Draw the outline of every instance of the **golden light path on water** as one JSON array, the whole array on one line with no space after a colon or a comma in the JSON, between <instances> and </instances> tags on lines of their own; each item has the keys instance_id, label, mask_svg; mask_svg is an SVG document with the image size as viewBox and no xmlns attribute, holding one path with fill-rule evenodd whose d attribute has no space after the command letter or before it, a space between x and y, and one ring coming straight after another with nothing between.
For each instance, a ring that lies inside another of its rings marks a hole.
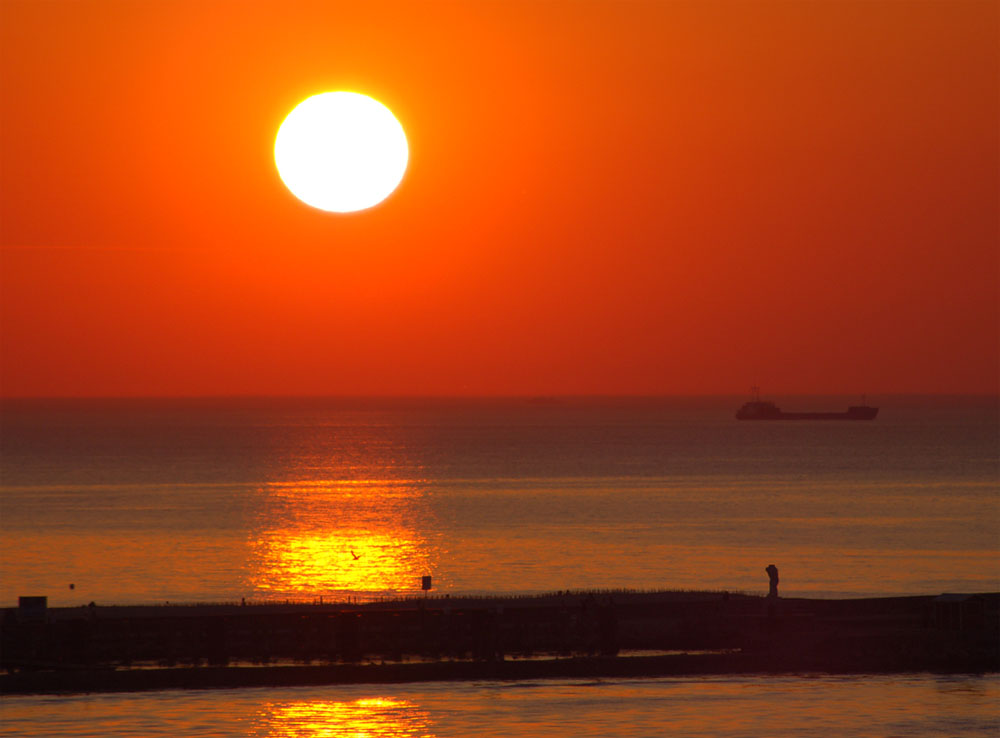
<instances>
[{"instance_id":1,"label":"golden light path on water","mask_svg":"<svg viewBox=\"0 0 1000 738\"><path fill-rule=\"evenodd\" d=\"M418 505L422 490L416 483L378 480L271 483L264 489L266 500L260 524L251 543L250 585L255 597L266 599L328 597L336 600L346 596L364 599L380 595L414 594L420 591L421 577L432 574L437 560L436 553L420 530Z\"/></svg>"},{"instance_id":2,"label":"golden light path on water","mask_svg":"<svg viewBox=\"0 0 1000 738\"><path fill-rule=\"evenodd\" d=\"M264 706L257 717L252 735L279 738L301 737L318 738L366 738L380 736L395 738L423 738L431 736L429 714L407 700L384 697L375 697L346 701L303 701L270 703Z\"/></svg>"}]
</instances>

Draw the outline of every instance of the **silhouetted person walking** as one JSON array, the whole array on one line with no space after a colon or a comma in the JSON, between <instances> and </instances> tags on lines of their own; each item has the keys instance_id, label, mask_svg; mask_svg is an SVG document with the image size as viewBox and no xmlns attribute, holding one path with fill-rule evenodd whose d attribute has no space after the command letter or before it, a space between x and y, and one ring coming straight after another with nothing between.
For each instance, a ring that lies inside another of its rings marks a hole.
<instances>
[{"instance_id":1,"label":"silhouetted person walking","mask_svg":"<svg viewBox=\"0 0 1000 738\"><path fill-rule=\"evenodd\" d=\"M769 591L768 598L778 598L778 590L779 576L777 567L773 564L769 564L765 570L769 577Z\"/></svg>"}]
</instances>

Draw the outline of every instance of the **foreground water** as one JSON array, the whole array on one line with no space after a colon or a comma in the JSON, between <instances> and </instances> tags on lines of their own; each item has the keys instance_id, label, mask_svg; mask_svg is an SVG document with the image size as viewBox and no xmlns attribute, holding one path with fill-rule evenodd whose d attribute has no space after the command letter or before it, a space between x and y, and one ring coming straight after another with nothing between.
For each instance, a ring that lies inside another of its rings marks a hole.
<instances>
[{"instance_id":1,"label":"foreground water","mask_svg":"<svg viewBox=\"0 0 1000 738\"><path fill-rule=\"evenodd\" d=\"M46 734L72 737L229 736L304 736L331 738L466 736L615 736L619 737L677 735L719 738L742 736L895 736L911 738L946 736L995 736L1000 730L1000 677L909 676L652 679L586 682L444 683L382 687L361 686L263 690L163 692L129 695L26 697L4 700L0 736L35 736L42 725Z\"/></svg>"},{"instance_id":2,"label":"foreground water","mask_svg":"<svg viewBox=\"0 0 1000 738\"><path fill-rule=\"evenodd\" d=\"M767 590L766 564L777 563L784 595L836 596L1000 590L1000 496L998 492L998 420L996 398L883 398L878 419L871 422L740 423L732 419L740 397L695 400L435 401L292 400L8 401L3 406L0 505L0 605L13 605L19 595L47 595L51 604L370 598L418 592L422 574L432 575L436 593L493 593L598 588ZM940 677L930 675L660 679L636 681L485 683L3 698L0 731L4 735L434 736L465 735L627 736L682 735L993 736L1000 728L1000 682L996 676ZM842 409L852 398L792 398L779 402L787 410Z\"/></svg>"}]
</instances>

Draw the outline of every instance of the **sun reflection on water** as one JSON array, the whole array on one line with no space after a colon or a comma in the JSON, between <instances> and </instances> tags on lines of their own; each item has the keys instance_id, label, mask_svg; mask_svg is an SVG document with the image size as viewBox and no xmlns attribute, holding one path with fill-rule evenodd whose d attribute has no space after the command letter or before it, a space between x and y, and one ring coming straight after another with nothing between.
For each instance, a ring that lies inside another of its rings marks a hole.
<instances>
[{"instance_id":1,"label":"sun reflection on water","mask_svg":"<svg viewBox=\"0 0 1000 738\"><path fill-rule=\"evenodd\" d=\"M420 530L420 488L416 483L366 480L359 482L341 482L273 483L266 488L267 503L251 547L254 555L250 583L255 595L268 599L358 596L363 598L384 594L412 594L420 591L420 576L432 573L437 556Z\"/></svg>"},{"instance_id":2,"label":"sun reflection on water","mask_svg":"<svg viewBox=\"0 0 1000 738\"><path fill-rule=\"evenodd\" d=\"M252 734L277 738L289 737L314 738L365 738L377 736L386 736L398 738L432 738L429 713L408 701L389 698L367 698L348 702L312 701L266 704L259 715L259 729Z\"/></svg>"}]
</instances>

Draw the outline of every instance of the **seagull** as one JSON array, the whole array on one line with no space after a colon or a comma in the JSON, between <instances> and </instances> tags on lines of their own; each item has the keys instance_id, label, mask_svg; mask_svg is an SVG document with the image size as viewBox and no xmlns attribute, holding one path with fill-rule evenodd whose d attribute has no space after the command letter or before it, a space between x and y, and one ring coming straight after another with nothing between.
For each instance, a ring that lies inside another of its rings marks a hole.
<instances>
[{"instance_id":1,"label":"seagull","mask_svg":"<svg viewBox=\"0 0 1000 738\"><path fill-rule=\"evenodd\" d=\"M359 559L361 557L360 556L356 554L352 549L350 552L352 556L355 561Z\"/></svg>"}]
</instances>

